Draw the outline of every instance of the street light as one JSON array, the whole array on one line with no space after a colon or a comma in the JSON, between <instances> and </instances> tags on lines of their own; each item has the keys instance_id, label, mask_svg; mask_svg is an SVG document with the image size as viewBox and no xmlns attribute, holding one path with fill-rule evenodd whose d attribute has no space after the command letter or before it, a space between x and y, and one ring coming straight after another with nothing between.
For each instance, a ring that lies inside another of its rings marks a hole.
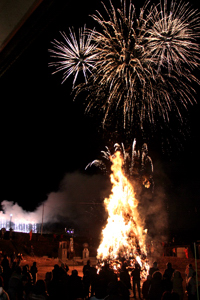
<instances>
[{"instance_id":1,"label":"street light","mask_svg":"<svg viewBox=\"0 0 200 300\"><path fill-rule=\"evenodd\" d=\"M10 214L10 231L12 229L11 225L12 221L12 214Z\"/></svg>"}]
</instances>

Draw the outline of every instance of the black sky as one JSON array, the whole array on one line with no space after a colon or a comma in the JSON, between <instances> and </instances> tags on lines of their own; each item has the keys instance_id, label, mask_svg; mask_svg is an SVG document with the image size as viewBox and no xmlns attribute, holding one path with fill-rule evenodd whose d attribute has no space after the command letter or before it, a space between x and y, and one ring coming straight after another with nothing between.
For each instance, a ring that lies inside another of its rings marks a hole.
<instances>
[{"instance_id":1,"label":"black sky","mask_svg":"<svg viewBox=\"0 0 200 300\"><path fill-rule=\"evenodd\" d=\"M41 28L41 32L27 47L0 79L1 93L1 159L0 170L1 178L0 201L6 200L16 202L25 209L32 210L40 203L46 200L48 194L59 189L59 185L66 173L77 171L84 173L86 164L101 155L100 151L104 149L105 145L112 144L111 136L103 131L96 117L84 114L84 105L80 102L72 102L70 80L61 86L61 75L52 75L49 66L50 57L48 50L51 46L50 42L55 38L60 39L59 31L68 31L68 27L73 27L79 28L85 24L92 28L91 14L101 7L100 1L69 1L61 13L48 23L48 28ZM183 227L187 219L192 222L191 229L199 224L198 218L200 214L199 195L200 189L199 184L200 174L199 151L199 90L197 90L197 104L188 107L186 114L187 121L181 133L186 137L181 147L171 142L171 148L163 153L160 139L149 134L149 155L152 156L155 167L155 185L162 186L166 196L168 209L174 223L177 214L182 215L179 227ZM177 137L176 128L173 129L173 124L169 124ZM112 134L113 144L117 142Z\"/></svg>"}]
</instances>

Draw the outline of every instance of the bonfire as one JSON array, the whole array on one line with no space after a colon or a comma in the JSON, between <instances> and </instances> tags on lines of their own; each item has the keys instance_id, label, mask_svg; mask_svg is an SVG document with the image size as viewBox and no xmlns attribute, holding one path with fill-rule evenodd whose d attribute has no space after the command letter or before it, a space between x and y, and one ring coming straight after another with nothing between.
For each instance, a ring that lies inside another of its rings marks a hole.
<instances>
[{"instance_id":1,"label":"bonfire","mask_svg":"<svg viewBox=\"0 0 200 300\"><path fill-rule=\"evenodd\" d=\"M123 171L123 159L120 152L116 152L115 154L111 159L112 162L110 179L112 186L112 188L110 196L104 200L105 207L108 214L107 223L105 227L102 231L102 239L97 251L98 265L98 269L102 268L103 265L108 264L115 272L119 272L125 261L128 269L133 269L136 263L140 264L142 277L146 277L149 267L147 258L146 243L147 230L144 229L144 222L140 216L137 208L138 206L138 201L135 195L134 188L130 181L128 180Z\"/></svg>"}]
</instances>

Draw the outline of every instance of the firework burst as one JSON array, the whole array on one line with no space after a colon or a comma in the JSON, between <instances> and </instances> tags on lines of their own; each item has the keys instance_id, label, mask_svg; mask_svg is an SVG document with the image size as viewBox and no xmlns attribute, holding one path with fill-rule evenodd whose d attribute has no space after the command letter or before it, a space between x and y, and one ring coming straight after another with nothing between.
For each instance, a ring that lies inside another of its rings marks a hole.
<instances>
[{"instance_id":1,"label":"firework burst","mask_svg":"<svg viewBox=\"0 0 200 300\"><path fill-rule=\"evenodd\" d=\"M88 102L86 110L89 111L97 107L102 109L104 115L103 120L104 126L107 119L112 117L114 110L119 116L123 116L123 125L125 129L128 124L139 123L142 129L144 121L149 120L152 124L157 119L161 117L165 120L169 121L169 116L172 110L181 118L181 111L182 107L187 107L188 103L193 103L194 98L191 83L194 81L199 83L196 77L191 73L191 69L193 69L199 65L199 46L197 43L197 33L199 29L199 14L194 10L188 8L188 5L172 3L168 13L166 0L163 5L152 5L149 10L145 4L137 18L134 5L130 2L128 9L126 6L126 1L121 1L121 8L117 9L111 4L111 9L109 10L104 6L108 18L105 18L98 12L93 18L101 28L101 31L93 31L93 39L97 45L96 51L99 53L98 59L95 65L95 74L89 84L80 85L77 90L77 94L83 90L87 89L88 93Z\"/></svg>"},{"instance_id":2,"label":"firework burst","mask_svg":"<svg viewBox=\"0 0 200 300\"><path fill-rule=\"evenodd\" d=\"M49 63L49 66L55 68L53 74L58 72L63 71L63 78L62 83L67 80L68 76L74 75L73 86L74 88L77 78L78 74L82 71L84 76L85 82L87 82L88 75L92 73L97 56L95 52L96 47L94 43L92 45L92 32L86 34L87 30L85 26L79 29L79 38L77 39L74 29L69 29L70 37L68 38L65 32L61 32L61 35L64 41L59 41L55 40L52 42L53 48L49 50L53 59L54 57L54 62Z\"/></svg>"},{"instance_id":3,"label":"firework burst","mask_svg":"<svg viewBox=\"0 0 200 300\"><path fill-rule=\"evenodd\" d=\"M185 70L186 66L193 69L198 65L199 59L199 46L196 42L199 37L199 11L191 9L190 10L189 3L184 4L182 1L178 2L178 3L172 0L170 4L169 11L167 0L164 0L163 4L160 2L159 8L157 7L153 10L150 18L151 20L151 26L148 31L146 36L147 44L147 51L149 51L151 56L157 60L158 70L162 67L167 67L169 75L174 69L179 76L184 76L188 77L189 73L188 69Z\"/></svg>"},{"instance_id":4,"label":"firework burst","mask_svg":"<svg viewBox=\"0 0 200 300\"><path fill-rule=\"evenodd\" d=\"M118 121L125 129L138 123L143 130L144 122L155 123L159 120L169 121L171 112L176 114L181 120L182 107L187 108L188 104L195 102L192 84L194 82L199 84L199 80L190 72L199 66L199 45L197 41L199 36L200 20L199 12L193 9L187 4L173 1L169 3L164 0L164 4L152 5L147 2L141 9L138 16L131 0L126 5L126 0L120 0L121 6L116 9L110 0L110 9L104 5L105 18L99 11L91 17L97 24L98 29L81 31L79 42L83 46L79 46L74 33L70 30L70 39L64 34L65 43L54 41L53 45L56 50L51 50L54 58L58 57L59 61L49 64L57 68L55 72L64 71L63 81L67 79L70 75L74 75L73 89L75 93L75 99L81 92L86 91L86 112L98 109L99 114L103 113L103 126L109 120L117 116ZM84 72L85 82L75 86L76 79L80 71Z\"/></svg>"}]
</instances>

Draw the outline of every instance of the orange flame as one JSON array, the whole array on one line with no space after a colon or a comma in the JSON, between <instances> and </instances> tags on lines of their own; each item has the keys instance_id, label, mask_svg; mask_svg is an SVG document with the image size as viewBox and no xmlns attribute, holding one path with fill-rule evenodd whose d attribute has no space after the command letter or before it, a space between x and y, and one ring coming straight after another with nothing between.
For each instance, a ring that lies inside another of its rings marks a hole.
<instances>
[{"instance_id":1,"label":"orange flame","mask_svg":"<svg viewBox=\"0 0 200 300\"><path fill-rule=\"evenodd\" d=\"M112 190L110 196L104 200L105 205L108 215L107 223L102 232L102 240L97 251L97 258L102 260L107 259L117 259L121 257L128 259L131 257L135 258L142 254L146 255L146 233L143 222L140 217L137 209L138 203L135 194L133 186L125 176L122 170L123 160L121 157L120 152L116 152L115 156L111 158L112 163L110 179L112 184Z\"/></svg>"}]
</instances>

